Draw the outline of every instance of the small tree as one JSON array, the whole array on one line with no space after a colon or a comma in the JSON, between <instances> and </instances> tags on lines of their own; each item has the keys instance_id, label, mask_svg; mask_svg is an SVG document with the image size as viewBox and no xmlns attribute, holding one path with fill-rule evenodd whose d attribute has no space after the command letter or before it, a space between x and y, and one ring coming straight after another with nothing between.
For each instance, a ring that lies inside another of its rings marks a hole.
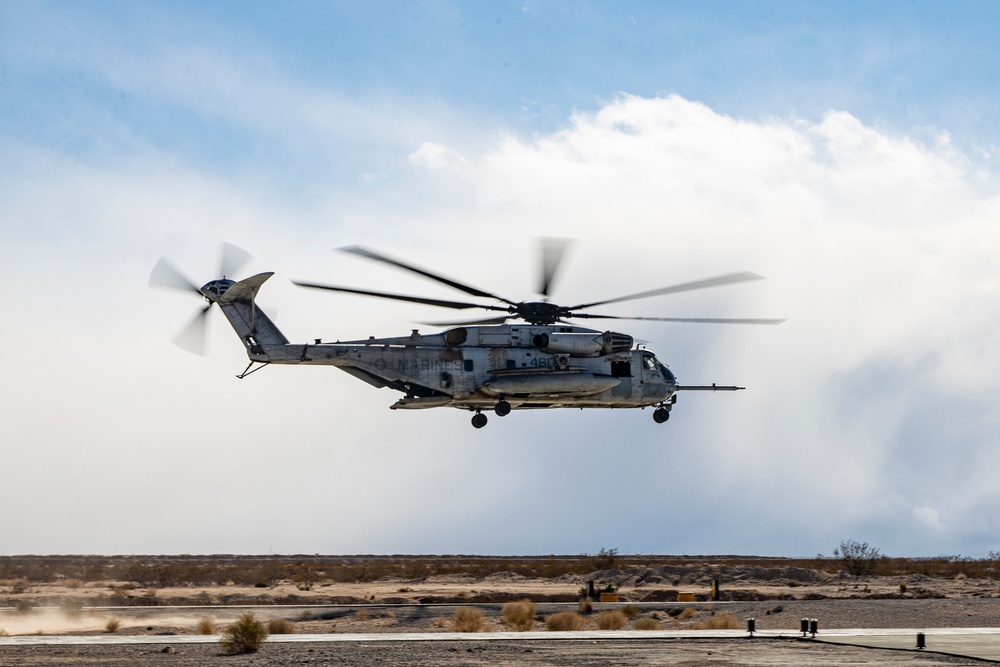
<instances>
[{"instance_id":1,"label":"small tree","mask_svg":"<svg viewBox=\"0 0 1000 667\"><path fill-rule=\"evenodd\" d=\"M851 575L858 576L873 575L876 570L878 560L881 556L879 549L870 545L866 542L859 542L854 540L842 541L838 550L834 550L834 556L839 557L845 568Z\"/></svg>"}]
</instances>

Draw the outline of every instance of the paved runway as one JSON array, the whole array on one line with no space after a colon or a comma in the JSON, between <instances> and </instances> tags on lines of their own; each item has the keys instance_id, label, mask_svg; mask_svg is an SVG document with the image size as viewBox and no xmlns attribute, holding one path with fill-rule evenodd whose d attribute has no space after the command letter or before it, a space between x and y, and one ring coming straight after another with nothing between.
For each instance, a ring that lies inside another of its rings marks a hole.
<instances>
[{"instance_id":1,"label":"paved runway","mask_svg":"<svg viewBox=\"0 0 1000 667\"><path fill-rule=\"evenodd\" d=\"M669 630L665 631L611 631L448 633L295 634L270 636L267 641L273 643L381 642L431 641L531 641L584 640L593 641L640 640L644 641L698 639L742 640L749 636L745 630ZM926 629L863 629L826 631L804 640L881 649L917 651L917 632L924 633L926 646L922 651L1000 662L1000 628L952 628ZM0 636L0 646L115 644L181 644L216 643L221 638L217 635L36 635ZM788 631L762 631L754 634L760 639L802 638L799 633Z\"/></svg>"}]
</instances>

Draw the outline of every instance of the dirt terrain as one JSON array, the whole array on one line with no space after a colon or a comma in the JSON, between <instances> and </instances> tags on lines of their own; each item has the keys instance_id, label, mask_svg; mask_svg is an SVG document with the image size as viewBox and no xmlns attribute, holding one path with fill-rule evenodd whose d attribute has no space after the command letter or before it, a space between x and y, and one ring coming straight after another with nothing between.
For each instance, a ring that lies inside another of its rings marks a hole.
<instances>
[{"instance_id":1,"label":"dirt terrain","mask_svg":"<svg viewBox=\"0 0 1000 667\"><path fill-rule=\"evenodd\" d=\"M501 614L505 603L526 598L537 604L536 619L527 629L545 633L547 616L563 611L581 611L583 629L598 629L601 611L619 610L627 615L626 630L642 620L649 629L745 628L747 618L754 618L758 630L796 630L802 618L817 619L821 629L861 628L1000 627L1000 583L990 577L966 575L932 576L918 572L857 577L842 571L780 564L734 565L706 562L654 566L632 566L537 578L503 570L482 576L458 573L412 577L385 576L362 582L273 580L268 586L235 584L141 587L133 581L83 581L64 576L47 583L20 578L0 580L0 635L194 635L206 618L217 634L243 611L234 605L250 605L261 620L286 619L289 631L299 634L453 632L456 611L471 607L484 614L480 632L511 631ZM860 664L973 664L944 656L827 647L786 640L676 640L645 642L632 639L613 640L614 630L609 630L609 642L544 641L520 642L430 642L343 644L267 644L259 655L220 657L218 644L178 645L165 654L163 645L113 646L0 646L0 665L65 665L162 664L199 666L224 662L231 665L352 664L528 665L651 664L711 665ZM614 588L618 602L580 602L591 581L597 591ZM713 583L718 581L718 601L711 600Z\"/></svg>"}]
</instances>

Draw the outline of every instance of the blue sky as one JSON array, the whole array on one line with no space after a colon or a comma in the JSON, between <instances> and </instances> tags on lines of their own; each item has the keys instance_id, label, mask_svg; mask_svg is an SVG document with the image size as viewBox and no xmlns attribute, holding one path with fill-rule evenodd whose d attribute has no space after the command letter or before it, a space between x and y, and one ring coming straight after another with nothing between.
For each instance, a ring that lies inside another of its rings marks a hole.
<instances>
[{"instance_id":1,"label":"blue sky","mask_svg":"<svg viewBox=\"0 0 1000 667\"><path fill-rule=\"evenodd\" d=\"M997 328L1000 191L993 155L1000 140L996 3L299 2L291 10L268 3L0 2L0 279L13 321L0 339L13 354L0 395L0 437L17 480L0 487L0 503L21 509L0 519L1 552L595 553L601 548L660 553L828 554L844 539L864 540L893 555L984 554L1000 548L1000 493L995 489ZM230 241L256 255L248 271L275 270L260 299L292 340L404 335L417 321L447 317L422 307L296 290L289 278L456 298L443 288L329 250L365 244L518 300L532 296L537 235L575 237L555 295L560 302L596 300L737 270L761 272L769 281L621 305L619 315L789 317L779 328L689 327L638 322L615 327L646 341L684 382L747 385L739 394L684 396L669 424L654 425L648 411L521 411L474 432L461 411L388 412L395 397L331 369L268 369L241 382L242 351L219 317L206 359L187 355L168 342L199 304L145 287L152 264L166 254L196 280L212 278L219 241Z\"/></svg>"}]
</instances>

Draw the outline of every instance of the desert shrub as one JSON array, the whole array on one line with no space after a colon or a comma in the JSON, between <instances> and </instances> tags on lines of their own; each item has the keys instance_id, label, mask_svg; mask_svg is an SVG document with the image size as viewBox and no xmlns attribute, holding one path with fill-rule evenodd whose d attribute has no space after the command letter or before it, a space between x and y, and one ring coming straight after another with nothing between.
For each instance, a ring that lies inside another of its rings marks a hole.
<instances>
[{"instance_id":1,"label":"desert shrub","mask_svg":"<svg viewBox=\"0 0 1000 667\"><path fill-rule=\"evenodd\" d=\"M639 608L633 605L627 605L620 610L625 615L628 620L632 620L636 618L640 613Z\"/></svg>"},{"instance_id":2,"label":"desert shrub","mask_svg":"<svg viewBox=\"0 0 1000 667\"><path fill-rule=\"evenodd\" d=\"M269 619L267 627L269 634L295 634L295 625L292 621L282 618Z\"/></svg>"},{"instance_id":3,"label":"desert shrub","mask_svg":"<svg viewBox=\"0 0 1000 667\"><path fill-rule=\"evenodd\" d=\"M527 631L534 627L536 608L535 604L528 599L524 599L516 602L510 602L504 605L501 615L504 623L515 628L520 631Z\"/></svg>"},{"instance_id":4,"label":"desert shrub","mask_svg":"<svg viewBox=\"0 0 1000 667\"><path fill-rule=\"evenodd\" d=\"M368 610L364 609L359 609L356 613L356 617L360 620L364 621L370 619L370 614Z\"/></svg>"},{"instance_id":5,"label":"desert shrub","mask_svg":"<svg viewBox=\"0 0 1000 667\"><path fill-rule=\"evenodd\" d=\"M215 633L215 625L213 620L208 617L203 617L197 622L196 629L197 633L201 635L211 635Z\"/></svg>"},{"instance_id":6,"label":"desert shrub","mask_svg":"<svg viewBox=\"0 0 1000 667\"><path fill-rule=\"evenodd\" d=\"M684 607L676 617L677 619L681 620L685 620L692 617L696 615L696 610L692 607Z\"/></svg>"},{"instance_id":7,"label":"desert shrub","mask_svg":"<svg viewBox=\"0 0 1000 667\"><path fill-rule=\"evenodd\" d=\"M253 613L249 612L243 614L233 623L227 626L220 642L224 653L229 654L255 653L259 650L261 645L268 635L268 631L262 622L257 619Z\"/></svg>"},{"instance_id":8,"label":"desert shrub","mask_svg":"<svg viewBox=\"0 0 1000 667\"><path fill-rule=\"evenodd\" d=\"M866 542L858 542L854 540L841 542L839 549L835 549L834 555L839 557L846 570L854 576L862 576L875 574L878 561L881 556L878 548L871 546Z\"/></svg>"},{"instance_id":9,"label":"desert shrub","mask_svg":"<svg viewBox=\"0 0 1000 667\"><path fill-rule=\"evenodd\" d=\"M121 626L121 620L115 617L110 617L105 625L105 630L110 633L116 632Z\"/></svg>"},{"instance_id":10,"label":"desert shrub","mask_svg":"<svg viewBox=\"0 0 1000 667\"><path fill-rule=\"evenodd\" d=\"M593 609L593 605L592 601L588 598L584 598L579 601L578 608L579 613L584 614L588 614L592 613Z\"/></svg>"},{"instance_id":11,"label":"desert shrub","mask_svg":"<svg viewBox=\"0 0 1000 667\"><path fill-rule=\"evenodd\" d=\"M457 609L452 618L452 629L456 632L465 632L470 633L479 632L483 629L484 623L484 617L482 612L476 608L466 607L462 607Z\"/></svg>"},{"instance_id":12,"label":"desert shrub","mask_svg":"<svg viewBox=\"0 0 1000 667\"><path fill-rule=\"evenodd\" d=\"M634 620L633 628L637 630L660 630L660 625L659 621L651 617L645 617Z\"/></svg>"},{"instance_id":13,"label":"desert shrub","mask_svg":"<svg viewBox=\"0 0 1000 667\"><path fill-rule=\"evenodd\" d=\"M689 627L694 630L740 629L740 624L730 613L724 613L714 616L710 616L703 621L695 622Z\"/></svg>"},{"instance_id":14,"label":"desert shrub","mask_svg":"<svg viewBox=\"0 0 1000 667\"><path fill-rule=\"evenodd\" d=\"M546 628L550 631L573 631L580 630L582 626L583 620L581 616L575 612L567 611L549 615L545 620Z\"/></svg>"},{"instance_id":15,"label":"desert shrub","mask_svg":"<svg viewBox=\"0 0 1000 667\"><path fill-rule=\"evenodd\" d=\"M623 612L617 609L612 611L603 611L598 614L597 619L598 628L602 630L618 630L623 628L628 624L628 619Z\"/></svg>"},{"instance_id":16,"label":"desert shrub","mask_svg":"<svg viewBox=\"0 0 1000 667\"><path fill-rule=\"evenodd\" d=\"M618 556L618 548L609 549L601 548L596 556L591 560L591 567L595 570L604 570L617 569L620 564Z\"/></svg>"}]
</instances>

